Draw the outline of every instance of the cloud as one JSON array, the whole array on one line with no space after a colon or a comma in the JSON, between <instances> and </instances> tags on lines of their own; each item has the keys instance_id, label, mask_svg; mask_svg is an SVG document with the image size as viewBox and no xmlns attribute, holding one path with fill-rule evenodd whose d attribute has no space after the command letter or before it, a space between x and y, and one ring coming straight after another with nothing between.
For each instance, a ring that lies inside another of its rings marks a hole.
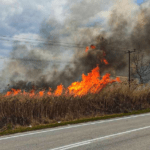
<instances>
[{"instance_id":1,"label":"cloud","mask_svg":"<svg viewBox=\"0 0 150 150\"><path fill-rule=\"evenodd\" d=\"M51 3L51 12L52 12L54 16L52 17L55 17L58 21L63 22L66 16L65 16L64 12L64 8L67 3L67 0L60 0L62 1L58 0L53 0Z\"/></svg>"},{"instance_id":2,"label":"cloud","mask_svg":"<svg viewBox=\"0 0 150 150\"><path fill-rule=\"evenodd\" d=\"M17 2L17 0L2 0L0 1L2 5L9 5L13 4Z\"/></svg>"}]
</instances>

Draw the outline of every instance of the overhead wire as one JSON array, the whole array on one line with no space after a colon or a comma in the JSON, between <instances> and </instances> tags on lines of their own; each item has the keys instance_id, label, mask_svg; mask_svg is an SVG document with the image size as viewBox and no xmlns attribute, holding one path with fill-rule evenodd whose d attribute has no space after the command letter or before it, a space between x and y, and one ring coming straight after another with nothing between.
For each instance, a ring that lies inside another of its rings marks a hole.
<instances>
[{"instance_id":1,"label":"overhead wire","mask_svg":"<svg viewBox=\"0 0 150 150\"><path fill-rule=\"evenodd\" d=\"M21 42L30 43L35 43L36 44L37 43L46 45L50 45L54 46L57 45L55 46L69 47L81 48L85 48L88 46L86 45L77 44L71 45L74 43L66 43L58 42L50 40L46 41L47 40L39 40L37 39L33 41L29 41L26 40L33 40L32 39L24 38L18 38L21 39L27 39L25 40L27 41L25 41L18 40L12 39L4 39L0 38L0 40L7 41ZM111 51L122 52L127 52L125 51L121 51L113 50ZM5 37L9 38L6 36L0 36L0 37L4 37L7 38ZM39 41L43 42L45 43L39 43ZM121 48L122 50L127 48Z\"/></svg>"},{"instance_id":2,"label":"overhead wire","mask_svg":"<svg viewBox=\"0 0 150 150\"><path fill-rule=\"evenodd\" d=\"M8 57L4 56L6 57L0 57L0 59L6 59L17 60L30 61L44 62L58 63L75 63L72 61L65 61L51 60L44 60L36 59L32 59L18 58Z\"/></svg>"},{"instance_id":3,"label":"overhead wire","mask_svg":"<svg viewBox=\"0 0 150 150\"><path fill-rule=\"evenodd\" d=\"M77 45L69 45L70 44L68 43L64 43L64 44L68 44L68 45L62 45L63 43L58 42L58 43L53 42L55 41L50 41L55 43L50 43L49 41L45 43L39 43L39 40L38 42L36 41L23 41L25 40L21 41L23 40L8 39L2 39L1 37L3 37L7 38L5 37L9 38L6 36L0 36L0 39L1 40L5 42L9 42L12 41L17 42L21 42L30 43L30 45L33 45L33 43L36 44L50 45L55 46L59 46L71 48L83 48L81 49L85 48L84 49L88 46L87 45L83 47L83 44L82 47ZM32 61L42 61L53 62L55 61L56 64L56 60L41 60L32 59L18 58L3 57L0 57L0 59L6 59L4 58L13 59L19 60ZM114 51L112 52L121 53L125 53L128 51L121 51L115 50L111 50L111 52ZM67 61L67 63L73 63L69 61L69 62ZM61 63L62 61L60 62L59 60L58 63ZM127 48L123 48L121 49L125 49ZM64 61L63 61L64 63L66 62ZM29 38L28 40L30 40Z\"/></svg>"}]
</instances>

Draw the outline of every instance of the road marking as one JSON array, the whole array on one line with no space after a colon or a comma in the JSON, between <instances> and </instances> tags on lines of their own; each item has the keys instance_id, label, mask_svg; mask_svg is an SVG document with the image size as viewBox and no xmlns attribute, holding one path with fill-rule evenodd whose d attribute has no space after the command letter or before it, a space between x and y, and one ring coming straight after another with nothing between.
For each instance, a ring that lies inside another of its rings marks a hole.
<instances>
[{"instance_id":1,"label":"road marking","mask_svg":"<svg viewBox=\"0 0 150 150\"><path fill-rule=\"evenodd\" d=\"M122 120L134 118L148 116L150 116L150 113L146 113L148 114L137 115L133 115L128 117L123 117L115 119L112 119L97 121L87 123L83 123L76 125L72 125L65 127L67 126L63 127L60 127L53 129L41 131L35 132L34 131L30 133L15 135L16 136L11 136L0 138L0 141L14 138L27 136L32 135L44 133L49 132L57 131L67 129L75 128L89 125L100 124L110 122Z\"/></svg>"},{"instance_id":2,"label":"road marking","mask_svg":"<svg viewBox=\"0 0 150 150\"><path fill-rule=\"evenodd\" d=\"M90 144L94 142L98 141L112 137L115 137L116 136L125 134L138 131L150 128L150 126L146 126L146 127L139 128L137 129L129 130L127 131L114 134L105 136L103 137L96 138L91 140L88 140L76 143L64 146L56 148L50 149L51 150L66 150L77 147L85 145Z\"/></svg>"}]
</instances>

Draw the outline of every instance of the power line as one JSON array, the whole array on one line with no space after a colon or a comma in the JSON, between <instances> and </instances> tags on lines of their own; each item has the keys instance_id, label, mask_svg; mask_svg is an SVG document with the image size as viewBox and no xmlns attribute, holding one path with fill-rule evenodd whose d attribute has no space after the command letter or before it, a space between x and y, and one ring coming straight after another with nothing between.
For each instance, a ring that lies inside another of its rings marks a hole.
<instances>
[{"instance_id":1,"label":"power line","mask_svg":"<svg viewBox=\"0 0 150 150\"><path fill-rule=\"evenodd\" d=\"M57 63L75 63L72 61L65 61L51 60L46 60L32 59L18 58L2 57L0 57L0 59L5 59L18 60L31 61L45 62L49 62L54 63L52 62Z\"/></svg>"},{"instance_id":2,"label":"power line","mask_svg":"<svg viewBox=\"0 0 150 150\"><path fill-rule=\"evenodd\" d=\"M43 40L28 41L24 41L12 39L4 39L0 38L0 40L6 41L10 42L8 41L20 42L31 43L37 44L37 43L45 45L60 46L64 47L73 48L73 47L76 48L82 48L80 49L84 48L84 49L88 46L86 45L79 45L81 44L72 45L70 45L74 43L65 43L52 41L48 41L46 42L45 40L46 43L40 43L38 42ZM123 53L127 51L110 50L113 51L118 52L119 53ZM22 38L23 39L31 40L32 39ZM128 49L126 48L121 48L120 50L124 49ZM8 37L6 36L0 36L1 37ZM20 37L19 39L21 39ZM44 42L44 40L42 41ZM32 45L34 44L30 44Z\"/></svg>"},{"instance_id":3,"label":"power line","mask_svg":"<svg viewBox=\"0 0 150 150\"><path fill-rule=\"evenodd\" d=\"M71 46L67 45L57 44L54 45L54 43L41 43L39 44L47 45L58 46L70 48L75 48L84 49L88 46L86 44L86 47L81 47L73 45L75 46L73 46L69 45ZM123 53L127 52L125 51L111 50L111 52ZM32 43L34 42L24 41L17 40L17 41L18 42ZM5 41L3 42L7 42L12 41L10 40L2 39L0 39L1 40ZM122 49L126 49L127 48L122 48ZM12 40L13 41L16 41L16 40ZM33 45L33 44L29 44L32 45ZM33 43L35 44L37 43ZM120 50L121 50L121 49L120 49Z\"/></svg>"},{"instance_id":4,"label":"power line","mask_svg":"<svg viewBox=\"0 0 150 150\"><path fill-rule=\"evenodd\" d=\"M35 42L37 41L38 42L50 42L64 44L73 44L75 43L67 43L57 42L53 40L44 40L34 39L24 38L20 38L8 36L0 36L0 37L5 38L12 38L14 41L14 38L17 39L29 40ZM80 44L76 44L76 45L80 46ZM34 40L35 41L33 41L33 40Z\"/></svg>"},{"instance_id":5,"label":"power line","mask_svg":"<svg viewBox=\"0 0 150 150\"><path fill-rule=\"evenodd\" d=\"M54 63L52 62L57 63L75 63L72 61L65 61L51 60L47 60L33 59L19 58L8 57L4 56L6 57L0 57L0 59L6 59L17 60L30 61L44 62L49 62Z\"/></svg>"},{"instance_id":6,"label":"power line","mask_svg":"<svg viewBox=\"0 0 150 150\"><path fill-rule=\"evenodd\" d=\"M38 43L35 41L36 42L26 41L17 40L9 39L1 39L0 37L0 40L9 42L10 41L19 42L30 43L34 43L30 45L37 44L49 45L54 46L59 46L71 48L75 47L76 48L86 48L84 47L80 47L76 45L65 45L57 43L49 43L51 42L47 43Z\"/></svg>"}]
</instances>

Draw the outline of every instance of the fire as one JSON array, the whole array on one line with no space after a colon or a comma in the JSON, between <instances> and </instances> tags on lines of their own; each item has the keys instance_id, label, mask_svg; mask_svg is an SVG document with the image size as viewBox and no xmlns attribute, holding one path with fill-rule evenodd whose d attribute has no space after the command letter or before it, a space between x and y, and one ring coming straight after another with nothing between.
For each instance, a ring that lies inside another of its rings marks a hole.
<instances>
[{"instance_id":1,"label":"fire","mask_svg":"<svg viewBox=\"0 0 150 150\"><path fill-rule=\"evenodd\" d=\"M49 90L47 93L47 95L51 96L53 94L51 93L52 89L50 87Z\"/></svg>"},{"instance_id":2,"label":"fire","mask_svg":"<svg viewBox=\"0 0 150 150\"><path fill-rule=\"evenodd\" d=\"M108 63L108 62L104 57L103 61L105 64L106 66Z\"/></svg>"},{"instance_id":3,"label":"fire","mask_svg":"<svg viewBox=\"0 0 150 150\"><path fill-rule=\"evenodd\" d=\"M8 91L5 96L9 96L13 93L11 91Z\"/></svg>"},{"instance_id":4,"label":"fire","mask_svg":"<svg viewBox=\"0 0 150 150\"><path fill-rule=\"evenodd\" d=\"M100 92L107 84L115 82L120 82L120 78L117 77L116 79L110 79L110 75L111 74L107 73L102 77L100 75L99 70L100 70L98 66L95 68L87 75L82 74L82 80L79 82L74 82L66 89L64 88L62 84L57 86L57 89L53 92L55 93L51 93L52 88L49 88L49 91L47 93L48 96L59 96L63 94L63 90L65 93L66 96L69 92L69 95L79 96L83 96L89 93L95 94L96 93ZM8 96L12 94L15 95L21 92L21 90L18 90L12 89L12 91L7 92L6 96ZM35 96L35 91L34 89L30 91L29 96ZM45 91L43 90L39 92L40 97L44 96ZM23 94L24 95L28 94L24 91Z\"/></svg>"},{"instance_id":5,"label":"fire","mask_svg":"<svg viewBox=\"0 0 150 150\"><path fill-rule=\"evenodd\" d=\"M89 46L93 49L95 49L97 47L93 45Z\"/></svg>"},{"instance_id":6,"label":"fire","mask_svg":"<svg viewBox=\"0 0 150 150\"><path fill-rule=\"evenodd\" d=\"M102 62L106 63L104 64L107 65L109 64L107 60L104 58L102 58L101 61Z\"/></svg>"},{"instance_id":7,"label":"fire","mask_svg":"<svg viewBox=\"0 0 150 150\"><path fill-rule=\"evenodd\" d=\"M5 96L15 95L20 94L25 95L29 95L30 97L37 96L43 97L44 95L45 94L49 96L57 96L66 95L64 96L73 95L74 97L79 96L83 96L89 93L90 93L94 94L99 92L107 85L114 82L121 82L119 77L118 77L115 79L110 79L110 75L111 74L107 73L102 77L101 77L99 72L100 72L99 66L98 66L92 70L88 75L82 74L82 80L79 82L73 82L68 88L64 88L62 84L58 85L56 90L52 93L52 89L50 87L47 93L45 90L38 91L40 92L36 94L35 93L35 88L33 85L33 89L29 92L25 92L24 90L22 94L20 89L16 90L17 89L11 89L11 91L8 91ZM106 66L108 63L108 62L105 58L106 54L103 50L103 57L101 60L101 62L104 62ZM91 49L95 49L97 47L93 45L90 46ZM88 52L89 48L90 47L86 47L86 50L84 51Z\"/></svg>"},{"instance_id":8,"label":"fire","mask_svg":"<svg viewBox=\"0 0 150 150\"><path fill-rule=\"evenodd\" d=\"M88 52L89 48L87 45L85 52Z\"/></svg>"},{"instance_id":9,"label":"fire","mask_svg":"<svg viewBox=\"0 0 150 150\"><path fill-rule=\"evenodd\" d=\"M35 90L33 88L30 92L29 96L31 97L35 95Z\"/></svg>"},{"instance_id":10,"label":"fire","mask_svg":"<svg viewBox=\"0 0 150 150\"><path fill-rule=\"evenodd\" d=\"M95 49L97 47L93 45L90 46L91 49ZM88 52L89 48L87 45L85 52Z\"/></svg>"},{"instance_id":11,"label":"fire","mask_svg":"<svg viewBox=\"0 0 150 150\"><path fill-rule=\"evenodd\" d=\"M23 95L27 95L27 91L26 93L24 89L23 94Z\"/></svg>"},{"instance_id":12,"label":"fire","mask_svg":"<svg viewBox=\"0 0 150 150\"><path fill-rule=\"evenodd\" d=\"M108 74L108 73L103 76L101 80L100 78L99 69L98 65L97 67L93 69L91 73L90 72L87 76L83 74L82 75L82 81L80 82L75 82L71 84L68 88L69 89L69 93L72 94L73 92L74 96L81 96L85 95L89 93L93 93L94 94L100 92L107 84L112 83L118 81L116 82L120 82L118 78L114 79L110 79L110 74Z\"/></svg>"},{"instance_id":13,"label":"fire","mask_svg":"<svg viewBox=\"0 0 150 150\"><path fill-rule=\"evenodd\" d=\"M60 96L62 94L63 90L63 85L58 85L57 88L54 93L55 96Z\"/></svg>"},{"instance_id":14,"label":"fire","mask_svg":"<svg viewBox=\"0 0 150 150\"><path fill-rule=\"evenodd\" d=\"M43 96L45 91L44 90L39 92L40 97L42 97Z\"/></svg>"},{"instance_id":15,"label":"fire","mask_svg":"<svg viewBox=\"0 0 150 150\"><path fill-rule=\"evenodd\" d=\"M22 92L21 91L20 89L17 90L12 88L11 91L8 91L5 96L10 96L12 94L15 96L16 95Z\"/></svg>"},{"instance_id":16,"label":"fire","mask_svg":"<svg viewBox=\"0 0 150 150\"><path fill-rule=\"evenodd\" d=\"M17 89L12 89L14 95L16 95L20 93L22 91L20 89L16 90Z\"/></svg>"}]
</instances>

